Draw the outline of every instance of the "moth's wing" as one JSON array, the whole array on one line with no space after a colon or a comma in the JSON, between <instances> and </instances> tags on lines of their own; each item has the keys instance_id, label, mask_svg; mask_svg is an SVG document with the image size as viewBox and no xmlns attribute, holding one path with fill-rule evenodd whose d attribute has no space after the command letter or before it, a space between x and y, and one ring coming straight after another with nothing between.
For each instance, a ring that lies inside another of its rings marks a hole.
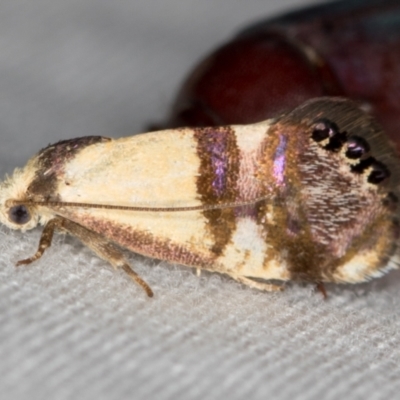
<instances>
[{"instance_id":1,"label":"moth's wing","mask_svg":"<svg viewBox=\"0 0 400 400\"><path fill-rule=\"evenodd\" d=\"M92 145L84 148L63 166L64 172L57 175L57 188L54 193L61 202L93 203L125 206L164 207L206 206L210 204L224 204L238 200L257 192L259 183L255 169L260 146L265 137L269 123L243 127L225 127L164 131ZM234 208L220 210L175 212L119 210L103 208L77 207L53 207L54 212L108 238L113 241L133 251L149 256L196 267L206 268L223 272L253 259L262 264L265 243L257 248L252 240L264 241L255 221L249 230L249 221L243 223Z\"/></svg>"},{"instance_id":2,"label":"moth's wing","mask_svg":"<svg viewBox=\"0 0 400 400\"><path fill-rule=\"evenodd\" d=\"M369 143L373 156L387 166L391 173L391 179L386 182L390 189L399 192L400 182L400 169L399 154L395 146L389 139L376 119L364 109L365 107L362 103L358 103L343 98L323 97L310 100L283 116L279 120L297 124L303 123L312 124L318 120L324 119L334 121L341 131L347 132L349 136L358 136L363 138Z\"/></svg>"},{"instance_id":3,"label":"moth's wing","mask_svg":"<svg viewBox=\"0 0 400 400\"><path fill-rule=\"evenodd\" d=\"M354 102L339 98L319 98L307 102L279 119L277 124L294 127L298 135L309 137L309 143L298 156L297 177L300 183L301 202L311 240L320 250L319 262L310 258L292 268L293 276L305 277L313 271L315 276L323 280L357 282L377 276L392 268L397 268L400 258L400 253L398 244L399 196L400 161L395 149L386 136L377 122ZM350 138L364 138L370 151L358 159L351 158L346 151ZM321 122L325 124L334 124L337 134L332 138L319 142L313 134ZM371 179L373 166L381 169L383 180Z\"/></svg>"},{"instance_id":4,"label":"moth's wing","mask_svg":"<svg viewBox=\"0 0 400 400\"><path fill-rule=\"evenodd\" d=\"M200 167L193 135L190 130L158 132L93 144L85 147L63 165L63 170L54 177L56 184L54 191L54 197L63 202L72 202L121 206L164 207L190 205L196 206L201 204L197 191L196 182ZM138 242L146 240L138 237L139 233L146 236L156 236L160 239L183 243L192 241L204 232L204 222L197 211L183 214L127 211L87 208L60 207L54 209L58 214L97 232L102 233L124 246L131 248Z\"/></svg>"}]
</instances>

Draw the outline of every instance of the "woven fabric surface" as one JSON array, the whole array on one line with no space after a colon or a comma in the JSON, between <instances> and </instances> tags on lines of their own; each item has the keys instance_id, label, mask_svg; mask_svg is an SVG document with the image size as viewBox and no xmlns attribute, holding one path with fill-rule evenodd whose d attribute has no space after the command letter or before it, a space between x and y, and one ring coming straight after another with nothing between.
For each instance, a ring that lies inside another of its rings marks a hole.
<instances>
[{"instance_id":1,"label":"woven fabric surface","mask_svg":"<svg viewBox=\"0 0 400 400\"><path fill-rule=\"evenodd\" d=\"M352 286L327 285L329 296L327 301L309 285L289 284L284 293L262 293L245 287L217 274L203 273L200 278L191 270L127 253L133 267L153 288L156 297L150 299L120 271L116 272L70 236L56 235L52 246L41 260L30 266L15 268L15 262L35 252L41 229L22 234L0 227L0 399L24 400L209 399L396 399L400 390L400 271L370 283ZM192 65L213 48L253 20L305 4L300 0L260 1L218 0L106 1L84 0L4 0L1 5L0 22L0 173L9 173L50 142L79 136L94 135L120 137L143 131L147 125L163 121L179 84Z\"/></svg>"}]
</instances>

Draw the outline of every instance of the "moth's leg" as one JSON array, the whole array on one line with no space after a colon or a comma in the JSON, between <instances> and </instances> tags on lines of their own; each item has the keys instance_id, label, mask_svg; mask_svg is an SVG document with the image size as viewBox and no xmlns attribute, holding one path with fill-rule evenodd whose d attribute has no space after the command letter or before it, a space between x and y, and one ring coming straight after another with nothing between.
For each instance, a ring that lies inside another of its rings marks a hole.
<instances>
[{"instance_id":1,"label":"moth's leg","mask_svg":"<svg viewBox=\"0 0 400 400\"><path fill-rule=\"evenodd\" d=\"M136 272L132 270L125 258L121 250L114 244L99 234L88 229L76 223L66 219L63 219L61 228L79 239L92 250L101 258L107 261L116 269L121 268L128 274L131 279L141 286L149 297L153 297L153 293L150 287Z\"/></svg>"},{"instance_id":2,"label":"moth's leg","mask_svg":"<svg viewBox=\"0 0 400 400\"><path fill-rule=\"evenodd\" d=\"M21 260L16 263L16 266L25 265L29 264L38 259L42 256L46 249L51 246L51 244L55 228L61 228L63 220L60 218L54 218L49 221L45 226L42 232L37 252L31 257L26 259Z\"/></svg>"},{"instance_id":3,"label":"moth's leg","mask_svg":"<svg viewBox=\"0 0 400 400\"><path fill-rule=\"evenodd\" d=\"M259 290L268 291L283 291L284 289L285 288L281 285L265 283L259 282L243 276L237 275L230 275L231 277L239 282L248 286Z\"/></svg>"},{"instance_id":4,"label":"moth's leg","mask_svg":"<svg viewBox=\"0 0 400 400\"><path fill-rule=\"evenodd\" d=\"M328 297L326 289L324 283L320 282L316 284L315 291L319 291L322 295L325 301Z\"/></svg>"},{"instance_id":5,"label":"moth's leg","mask_svg":"<svg viewBox=\"0 0 400 400\"><path fill-rule=\"evenodd\" d=\"M196 276L199 277L201 276L201 268L196 268Z\"/></svg>"}]
</instances>

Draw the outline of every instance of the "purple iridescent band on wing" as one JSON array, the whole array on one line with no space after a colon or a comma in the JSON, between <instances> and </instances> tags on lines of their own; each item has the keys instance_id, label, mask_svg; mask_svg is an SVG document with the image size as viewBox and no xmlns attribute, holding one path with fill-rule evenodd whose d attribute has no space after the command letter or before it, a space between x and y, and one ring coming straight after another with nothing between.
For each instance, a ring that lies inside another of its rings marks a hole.
<instances>
[{"instance_id":1,"label":"purple iridescent band on wing","mask_svg":"<svg viewBox=\"0 0 400 400\"><path fill-rule=\"evenodd\" d=\"M206 148L210 155L210 159L212 168L214 173L214 179L212 183L212 187L214 191L214 193L218 198L223 195L226 188L226 182L228 165L227 148L227 139L225 134L219 131L214 131L209 134L208 138L208 142Z\"/></svg>"},{"instance_id":2,"label":"purple iridescent band on wing","mask_svg":"<svg viewBox=\"0 0 400 400\"><path fill-rule=\"evenodd\" d=\"M279 138L279 143L277 147L276 151L274 155L273 168L273 175L278 185L282 185L284 182L285 174L286 154L287 140L286 136L281 135Z\"/></svg>"}]
</instances>

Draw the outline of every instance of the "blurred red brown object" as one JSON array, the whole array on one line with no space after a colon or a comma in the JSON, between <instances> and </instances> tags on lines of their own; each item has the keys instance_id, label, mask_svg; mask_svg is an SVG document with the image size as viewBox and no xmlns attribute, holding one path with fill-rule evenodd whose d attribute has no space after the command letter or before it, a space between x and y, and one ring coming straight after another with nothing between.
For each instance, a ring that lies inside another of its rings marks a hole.
<instances>
[{"instance_id":1,"label":"blurred red brown object","mask_svg":"<svg viewBox=\"0 0 400 400\"><path fill-rule=\"evenodd\" d=\"M251 123L266 119L288 109L295 107L307 99L319 96L345 96L362 102L377 118L400 149L400 0L350 0L315 6L256 24L242 32L231 41L218 49L199 64L188 77L177 98L168 127L189 125L194 126Z\"/></svg>"}]
</instances>

